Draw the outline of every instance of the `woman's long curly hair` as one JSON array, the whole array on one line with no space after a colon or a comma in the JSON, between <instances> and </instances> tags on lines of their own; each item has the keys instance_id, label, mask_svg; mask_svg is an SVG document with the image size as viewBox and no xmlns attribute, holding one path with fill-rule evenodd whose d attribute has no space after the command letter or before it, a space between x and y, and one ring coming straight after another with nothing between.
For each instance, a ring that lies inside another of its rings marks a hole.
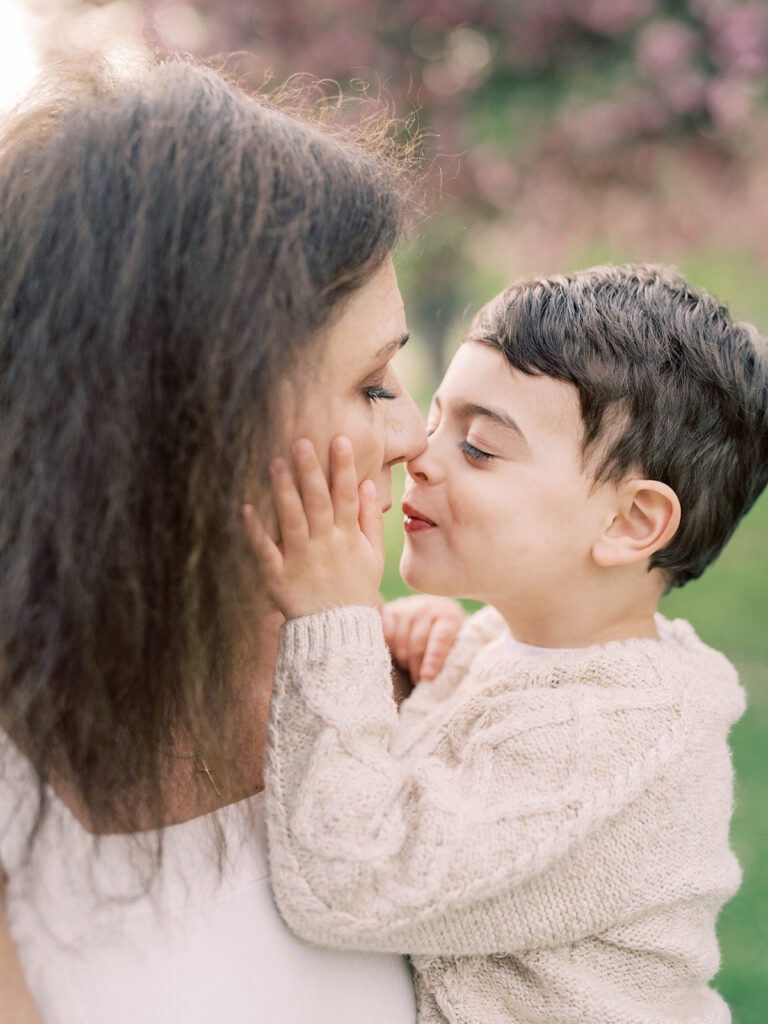
<instances>
[{"instance_id":1,"label":"woman's long curly hair","mask_svg":"<svg viewBox=\"0 0 768 1024\"><path fill-rule=\"evenodd\" d=\"M258 499L279 418L278 385L297 368L317 332L345 296L367 280L395 244L409 209L413 178L380 116L363 124L357 134L280 98L249 95L212 68L176 58L118 79L102 68L58 70L1 125L0 148L0 721L33 763L41 784L38 826L46 812L46 782L57 778L73 788L93 823L129 824L127 792L160 816L164 806L163 759L173 737L187 736L193 749L211 749L232 705L232 676L258 581L242 544L238 513L243 498Z\"/></svg>"}]
</instances>

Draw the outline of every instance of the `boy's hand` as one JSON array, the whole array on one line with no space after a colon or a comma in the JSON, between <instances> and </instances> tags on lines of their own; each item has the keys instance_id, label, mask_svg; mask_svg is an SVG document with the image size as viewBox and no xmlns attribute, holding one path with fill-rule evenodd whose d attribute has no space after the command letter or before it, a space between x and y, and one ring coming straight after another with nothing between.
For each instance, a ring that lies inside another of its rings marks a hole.
<instances>
[{"instance_id":1,"label":"boy's hand","mask_svg":"<svg viewBox=\"0 0 768 1024\"><path fill-rule=\"evenodd\" d=\"M414 683L420 680L429 681L435 678L441 669L467 614L459 603L449 598L424 595L415 595L398 599L384 605L381 611L385 638L397 663L408 671Z\"/></svg>"},{"instance_id":2,"label":"boy's hand","mask_svg":"<svg viewBox=\"0 0 768 1024\"><path fill-rule=\"evenodd\" d=\"M272 598L286 618L294 618L341 605L376 605L384 563L383 521L374 483L368 479L358 486L351 441L338 436L330 445L331 491L310 440L298 440L293 447L298 489L285 459L274 459L270 467L271 482L280 536L279 544L269 537L252 505L243 505L242 514L250 545L260 562L265 584Z\"/></svg>"}]
</instances>

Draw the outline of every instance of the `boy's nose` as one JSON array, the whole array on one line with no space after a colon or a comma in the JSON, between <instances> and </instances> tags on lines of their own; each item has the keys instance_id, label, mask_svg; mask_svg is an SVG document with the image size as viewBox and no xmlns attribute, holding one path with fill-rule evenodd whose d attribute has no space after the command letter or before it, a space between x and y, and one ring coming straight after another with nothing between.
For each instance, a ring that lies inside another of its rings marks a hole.
<instances>
[{"instance_id":1,"label":"boy's nose","mask_svg":"<svg viewBox=\"0 0 768 1024\"><path fill-rule=\"evenodd\" d=\"M432 436L427 441L427 447L413 458L406 462L406 469L409 476L414 480L425 483L435 483L443 476L440 461L437 456Z\"/></svg>"}]
</instances>

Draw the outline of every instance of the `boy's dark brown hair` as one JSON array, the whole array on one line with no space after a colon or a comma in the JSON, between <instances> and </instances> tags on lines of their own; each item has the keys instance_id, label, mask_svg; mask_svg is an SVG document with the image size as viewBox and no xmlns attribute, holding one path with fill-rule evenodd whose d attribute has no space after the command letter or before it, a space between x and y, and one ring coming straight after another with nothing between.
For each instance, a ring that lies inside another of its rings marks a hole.
<instances>
[{"instance_id":1,"label":"boy's dark brown hair","mask_svg":"<svg viewBox=\"0 0 768 1024\"><path fill-rule=\"evenodd\" d=\"M141 805L154 820L163 818L169 749L180 738L190 750L227 752L241 647L249 632L254 578L237 515L243 500L260 501L279 418L279 384L318 355L312 342L346 296L367 281L397 243L413 198L412 160L400 160L402 136L382 107L352 128L318 96L249 95L220 73L190 60L174 59L119 77L90 62L53 71L0 126L0 720L38 768L44 812L47 778L65 779L96 828L135 828L128 806Z\"/></svg>"},{"instance_id":2,"label":"boy's dark brown hair","mask_svg":"<svg viewBox=\"0 0 768 1024\"><path fill-rule=\"evenodd\" d=\"M683 509L680 527L668 546L653 555L649 567L661 569L671 589L697 577L717 557L736 526L768 482L768 361L765 341L751 325L733 322L726 308L707 292L696 289L673 270L653 265L600 266L568 275L520 281L483 309L466 338L499 348L512 368L527 374L540 374L573 384L578 390L583 427L582 452L596 482L619 481L631 473L668 484L676 493Z\"/></svg>"}]
</instances>

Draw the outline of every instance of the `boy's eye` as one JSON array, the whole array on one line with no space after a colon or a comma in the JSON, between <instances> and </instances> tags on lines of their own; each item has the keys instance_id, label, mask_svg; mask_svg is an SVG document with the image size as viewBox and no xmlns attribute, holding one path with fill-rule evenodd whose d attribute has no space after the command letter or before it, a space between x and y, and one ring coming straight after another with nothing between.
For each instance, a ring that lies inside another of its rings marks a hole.
<instances>
[{"instance_id":1,"label":"boy's eye","mask_svg":"<svg viewBox=\"0 0 768 1024\"><path fill-rule=\"evenodd\" d=\"M393 400L399 397L396 393L378 386L370 386L363 389L363 393L368 400L372 402L383 400Z\"/></svg>"},{"instance_id":2,"label":"boy's eye","mask_svg":"<svg viewBox=\"0 0 768 1024\"><path fill-rule=\"evenodd\" d=\"M475 461L485 461L493 458L494 456L486 452L479 449L470 443L468 440L465 439L459 442L459 447L466 456Z\"/></svg>"}]
</instances>

